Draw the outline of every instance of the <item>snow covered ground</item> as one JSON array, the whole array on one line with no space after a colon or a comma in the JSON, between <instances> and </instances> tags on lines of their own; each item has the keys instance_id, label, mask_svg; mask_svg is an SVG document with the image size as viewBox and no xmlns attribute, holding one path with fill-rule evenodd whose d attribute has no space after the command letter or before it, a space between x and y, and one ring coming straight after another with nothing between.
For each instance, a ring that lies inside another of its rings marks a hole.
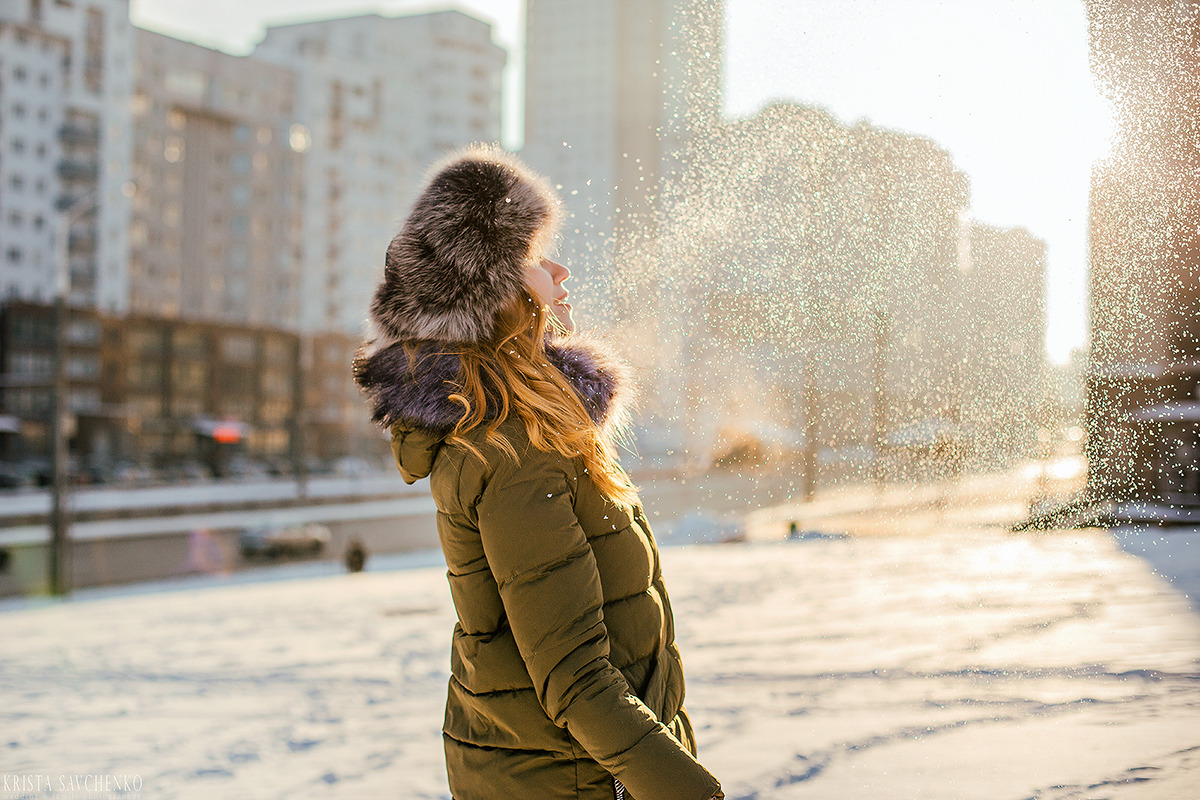
<instances>
[{"instance_id":1,"label":"snow covered ground","mask_svg":"<svg viewBox=\"0 0 1200 800\"><path fill-rule=\"evenodd\" d=\"M723 780L730 798L917 800L1193 800L1200 795L1200 613L1124 539L1099 531L1024 535L974 528L932 534L665 548L663 558L688 674L688 705L698 729L702 760ZM0 797L109 798L446 798L439 734L453 614L437 554L375 559L366 573L345 576L329 563L148 586L86 591L65 602L11 600L0 604ZM1182 558L1195 559L1200 533L1174 542ZM120 780L139 788L127 793L110 788Z\"/></svg>"}]
</instances>

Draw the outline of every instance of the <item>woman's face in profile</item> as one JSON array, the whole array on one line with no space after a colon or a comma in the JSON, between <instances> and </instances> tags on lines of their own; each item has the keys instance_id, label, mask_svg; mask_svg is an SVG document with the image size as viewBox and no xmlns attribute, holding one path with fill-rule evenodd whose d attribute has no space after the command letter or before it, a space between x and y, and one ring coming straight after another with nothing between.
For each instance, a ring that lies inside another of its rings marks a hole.
<instances>
[{"instance_id":1,"label":"woman's face in profile","mask_svg":"<svg viewBox=\"0 0 1200 800\"><path fill-rule=\"evenodd\" d=\"M569 270L563 265L545 258L530 266L526 279L527 286L538 301L549 307L557 320L569 331L575 331L575 325L572 316L572 306L566 302L568 292L562 284L571 276Z\"/></svg>"}]
</instances>

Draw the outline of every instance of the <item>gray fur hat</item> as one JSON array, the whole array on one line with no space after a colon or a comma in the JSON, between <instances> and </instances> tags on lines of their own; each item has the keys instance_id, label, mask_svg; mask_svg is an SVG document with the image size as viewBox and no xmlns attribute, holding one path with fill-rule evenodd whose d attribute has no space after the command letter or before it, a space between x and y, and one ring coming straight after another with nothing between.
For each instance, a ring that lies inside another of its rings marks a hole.
<instances>
[{"instance_id":1,"label":"gray fur hat","mask_svg":"<svg viewBox=\"0 0 1200 800\"><path fill-rule=\"evenodd\" d=\"M510 154L494 146L474 145L451 155L434 166L429 179L402 228L387 248L383 278L376 290L370 312L376 335L375 349L395 341L436 339L445 342L478 342L491 336L498 311L524 288L528 264L548 250L556 234L560 218L560 201L550 184Z\"/></svg>"}]
</instances>

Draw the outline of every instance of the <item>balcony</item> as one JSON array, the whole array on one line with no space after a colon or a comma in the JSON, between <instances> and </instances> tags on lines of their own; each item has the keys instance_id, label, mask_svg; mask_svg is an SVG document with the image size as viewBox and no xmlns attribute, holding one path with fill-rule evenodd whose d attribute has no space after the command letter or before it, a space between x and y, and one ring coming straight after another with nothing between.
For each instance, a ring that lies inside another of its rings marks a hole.
<instances>
[{"instance_id":1,"label":"balcony","mask_svg":"<svg viewBox=\"0 0 1200 800\"><path fill-rule=\"evenodd\" d=\"M55 201L55 209L61 212L71 208L77 203L81 201L87 193L86 189L77 193L66 193L57 197Z\"/></svg>"},{"instance_id":2,"label":"balcony","mask_svg":"<svg viewBox=\"0 0 1200 800\"><path fill-rule=\"evenodd\" d=\"M86 253L94 253L97 245L97 238L93 229L88 228L83 230L71 231L68 237L68 250L70 254L74 255Z\"/></svg>"},{"instance_id":3,"label":"balcony","mask_svg":"<svg viewBox=\"0 0 1200 800\"><path fill-rule=\"evenodd\" d=\"M98 146L100 142L100 129L96 126L73 123L65 123L58 129L58 138L63 144L76 146L83 145Z\"/></svg>"},{"instance_id":4,"label":"balcony","mask_svg":"<svg viewBox=\"0 0 1200 800\"><path fill-rule=\"evenodd\" d=\"M59 161L57 168L58 176L65 181L75 181L96 182L99 175L99 167L97 162L75 158L66 158Z\"/></svg>"}]
</instances>

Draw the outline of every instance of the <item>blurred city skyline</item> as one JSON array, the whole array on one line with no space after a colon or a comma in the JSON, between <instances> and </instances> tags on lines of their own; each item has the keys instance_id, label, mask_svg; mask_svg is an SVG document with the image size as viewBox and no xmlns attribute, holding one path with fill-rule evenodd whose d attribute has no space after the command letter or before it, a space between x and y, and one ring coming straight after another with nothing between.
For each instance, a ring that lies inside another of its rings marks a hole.
<instances>
[{"instance_id":1,"label":"blurred city skyline","mask_svg":"<svg viewBox=\"0 0 1200 800\"><path fill-rule=\"evenodd\" d=\"M999 226L1021 226L1047 242L1047 355L1060 364L1087 341L1087 202L1091 165L1105 150L1111 121L1088 70L1087 25L1082 2L1015 0L952 4L931 0L885 3L880 0L850 0L834 4L726 0L723 110L728 116L745 117L776 98L822 106L846 123L865 118L873 124L931 138L948 150L971 179L972 217ZM183 0L134 0L130 16L137 25L236 54L249 53L268 24L365 13L404 14L455 7L493 24L495 41L511 54L504 78L504 145L517 150L523 143L523 0L461 0L451 3L410 0L347 3L330 0L219 0L201 5Z\"/></svg>"}]
</instances>

